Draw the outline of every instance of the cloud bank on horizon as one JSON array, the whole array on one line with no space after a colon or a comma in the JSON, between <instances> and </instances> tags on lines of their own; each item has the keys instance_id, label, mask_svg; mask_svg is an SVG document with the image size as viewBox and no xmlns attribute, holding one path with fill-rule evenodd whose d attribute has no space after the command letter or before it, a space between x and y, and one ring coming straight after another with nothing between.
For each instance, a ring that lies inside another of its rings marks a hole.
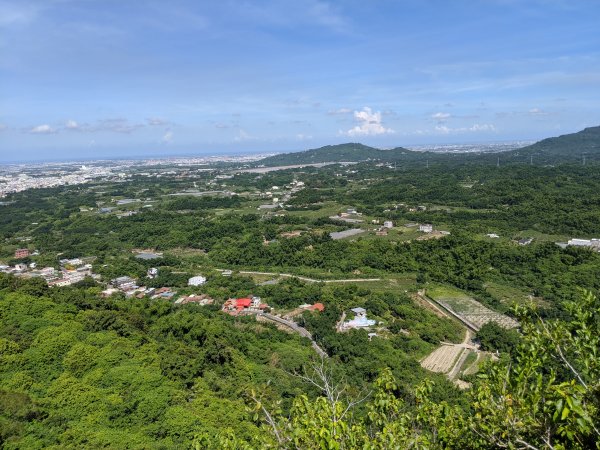
<instances>
[{"instance_id":1,"label":"cloud bank on horizon","mask_svg":"<svg viewBox=\"0 0 600 450\"><path fill-rule=\"evenodd\" d=\"M381 147L429 143L478 142L539 138L571 132L600 123L600 35L597 31L600 3L592 0L573 2L542 0L472 2L465 0L451 2L394 0L375 2L308 0L275 0L204 2L181 0L170 2L92 2L84 1L0 0L0 160L35 159L124 155L276 151L292 150L353 140Z\"/></svg>"}]
</instances>

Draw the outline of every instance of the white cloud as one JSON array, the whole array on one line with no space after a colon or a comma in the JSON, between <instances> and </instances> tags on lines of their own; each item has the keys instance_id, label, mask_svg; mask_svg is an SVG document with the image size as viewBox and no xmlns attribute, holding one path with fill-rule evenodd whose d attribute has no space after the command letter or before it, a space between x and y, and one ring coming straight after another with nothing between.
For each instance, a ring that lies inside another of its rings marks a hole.
<instances>
[{"instance_id":1,"label":"white cloud","mask_svg":"<svg viewBox=\"0 0 600 450\"><path fill-rule=\"evenodd\" d=\"M0 131L3 131L7 129L8 128L7 125L3 124L0 124Z\"/></svg>"},{"instance_id":2,"label":"white cloud","mask_svg":"<svg viewBox=\"0 0 600 450\"><path fill-rule=\"evenodd\" d=\"M168 125L169 123L170 122L161 118L154 117L154 118L146 118L148 125L153 126L155 126Z\"/></svg>"},{"instance_id":3,"label":"white cloud","mask_svg":"<svg viewBox=\"0 0 600 450\"><path fill-rule=\"evenodd\" d=\"M299 133L299 134L296 135L296 139L302 141L308 140L312 140L313 138L313 136L311 135L307 135Z\"/></svg>"},{"instance_id":4,"label":"white cloud","mask_svg":"<svg viewBox=\"0 0 600 450\"><path fill-rule=\"evenodd\" d=\"M126 119L120 118L108 119L100 120L98 125L90 128L89 131L110 131L114 132L119 133L129 134L138 129L145 126L142 124L131 123Z\"/></svg>"},{"instance_id":5,"label":"white cloud","mask_svg":"<svg viewBox=\"0 0 600 450\"><path fill-rule=\"evenodd\" d=\"M169 129L168 128L165 132L165 133L162 138L162 142L166 144L168 144L171 142L172 142L174 136L173 132Z\"/></svg>"},{"instance_id":6,"label":"white cloud","mask_svg":"<svg viewBox=\"0 0 600 450\"><path fill-rule=\"evenodd\" d=\"M347 25L345 18L340 15L329 3L319 1L315 1L307 10L310 19L314 20L314 22L320 25L331 29L335 31L343 31Z\"/></svg>"},{"instance_id":7,"label":"white cloud","mask_svg":"<svg viewBox=\"0 0 600 450\"><path fill-rule=\"evenodd\" d=\"M237 136L234 137L234 141L237 142L242 142L246 141L255 140L256 138L252 136L248 133L243 130L244 129L239 129L238 132Z\"/></svg>"},{"instance_id":8,"label":"white cloud","mask_svg":"<svg viewBox=\"0 0 600 450\"><path fill-rule=\"evenodd\" d=\"M431 118L441 123L442 122L444 122L451 117L451 114L449 113L442 112L438 112L432 115L431 114Z\"/></svg>"},{"instance_id":9,"label":"white cloud","mask_svg":"<svg viewBox=\"0 0 600 450\"><path fill-rule=\"evenodd\" d=\"M349 136L370 136L394 133L394 130L386 128L382 125L381 113L380 111L374 112L368 107L364 107L362 111L354 111L354 117L358 124L354 127L345 133Z\"/></svg>"},{"instance_id":10,"label":"white cloud","mask_svg":"<svg viewBox=\"0 0 600 450\"><path fill-rule=\"evenodd\" d=\"M480 131L496 131L496 127L492 124L475 124L469 128L468 131L473 131L475 132Z\"/></svg>"},{"instance_id":11,"label":"white cloud","mask_svg":"<svg viewBox=\"0 0 600 450\"><path fill-rule=\"evenodd\" d=\"M56 130L49 125L47 124L44 124L36 126L29 130L29 133L36 134L52 134L56 132Z\"/></svg>"},{"instance_id":12,"label":"white cloud","mask_svg":"<svg viewBox=\"0 0 600 450\"><path fill-rule=\"evenodd\" d=\"M65 128L71 130L76 130L80 128L79 124L76 121L72 120L67 120L65 124Z\"/></svg>"},{"instance_id":13,"label":"white cloud","mask_svg":"<svg viewBox=\"0 0 600 450\"><path fill-rule=\"evenodd\" d=\"M548 112L542 110L538 108L533 108L529 110L528 113L533 116L543 116L548 115Z\"/></svg>"},{"instance_id":14,"label":"white cloud","mask_svg":"<svg viewBox=\"0 0 600 450\"><path fill-rule=\"evenodd\" d=\"M40 7L32 5L25 2L13 2L12 4L7 2L2 2L0 5L0 27L20 25L25 25L33 21L38 14Z\"/></svg>"},{"instance_id":15,"label":"white cloud","mask_svg":"<svg viewBox=\"0 0 600 450\"><path fill-rule=\"evenodd\" d=\"M338 108L340 109L332 110L328 111L327 115L341 115L348 114L352 113L352 110L348 108Z\"/></svg>"},{"instance_id":16,"label":"white cloud","mask_svg":"<svg viewBox=\"0 0 600 450\"><path fill-rule=\"evenodd\" d=\"M445 125L440 124L436 125L434 129L436 133L443 134L457 134L469 132L496 132L496 127L492 124L475 124L469 127L465 127L451 128Z\"/></svg>"}]
</instances>

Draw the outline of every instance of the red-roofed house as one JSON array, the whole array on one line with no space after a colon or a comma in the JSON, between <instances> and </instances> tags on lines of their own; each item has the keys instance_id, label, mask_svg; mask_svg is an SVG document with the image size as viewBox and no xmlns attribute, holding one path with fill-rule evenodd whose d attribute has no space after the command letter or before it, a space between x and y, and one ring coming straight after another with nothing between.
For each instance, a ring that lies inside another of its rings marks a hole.
<instances>
[{"instance_id":1,"label":"red-roofed house","mask_svg":"<svg viewBox=\"0 0 600 450\"><path fill-rule=\"evenodd\" d=\"M25 248L21 249L17 249L14 254L14 258L19 259L28 257L30 254L29 250Z\"/></svg>"},{"instance_id":2,"label":"red-roofed house","mask_svg":"<svg viewBox=\"0 0 600 450\"><path fill-rule=\"evenodd\" d=\"M316 303L312 305L310 309L314 311L315 310L321 312L323 312L325 308L323 304L321 303Z\"/></svg>"},{"instance_id":3,"label":"red-roofed house","mask_svg":"<svg viewBox=\"0 0 600 450\"><path fill-rule=\"evenodd\" d=\"M251 297L253 298L246 297L248 298L228 299L224 304L222 310L227 313L231 315L237 315L241 313L250 312L257 312L265 309L269 306L260 302L260 297Z\"/></svg>"}]
</instances>

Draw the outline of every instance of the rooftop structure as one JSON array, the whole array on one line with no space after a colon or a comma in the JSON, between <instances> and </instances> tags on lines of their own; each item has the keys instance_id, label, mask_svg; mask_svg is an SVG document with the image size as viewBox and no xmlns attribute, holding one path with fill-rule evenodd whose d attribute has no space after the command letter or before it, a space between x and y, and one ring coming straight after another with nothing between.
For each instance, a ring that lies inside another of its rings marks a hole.
<instances>
[{"instance_id":1,"label":"rooftop structure","mask_svg":"<svg viewBox=\"0 0 600 450\"><path fill-rule=\"evenodd\" d=\"M367 318L366 309L358 307L351 310L355 315L354 319L347 321L343 323L342 328L344 330L359 328L367 328L372 326L376 324L376 320L369 319Z\"/></svg>"},{"instance_id":2,"label":"rooftop structure","mask_svg":"<svg viewBox=\"0 0 600 450\"><path fill-rule=\"evenodd\" d=\"M148 260L157 259L162 257L162 253L144 252L139 252L135 257L139 259Z\"/></svg>"},{"instance_id":3,"label":"rooftop structure","mask_svg":"<svg viewBox=\"0 0 600 450\"><path fill-rule=\"evenodd\" d=\"M199 275L197 276L195 276L188 279L188 285L191 286L199 286L205 284L207 280L206 277Z\"/></svg>"},{"instance_id":4,"label":"rooftop structure","mask_svg":"<svg viewBox=\"0 0 600 450\"><path fill-rule=\"evenodd\" d=\"M21 249L17 249L14 254L14 258L19 259L28 257L30 254L29 249L23 248Z\"/></svg>"},{"instance_id":5,"label":"rooftop structure","mask_svg":"<svg viewBox=\"0 0 600 450\"><path fill-rule=\"evenodd\" d=\"M224 304L222 310L227 313L231 315L236 315L248 313L256 313L264 310L270 307L266 304L262 303L260 297L254 296L253 297L239 298L236 299L232 298L228 299Z\"/></svg>"},{"instance_id":6,"label":"rooftop structure","mask_svg":"<svg viewBox=\"0 0 600 450\"><path fill-rule=\"evenodd\" d=\"M334 240L342 239L348 237L363 233L366 230L358 229L349 229L351 230L346 230L338 232L334 232L330 233L330 237Z\"/></svg>"},{"instance_id":7,"label":"rooftop structure","mask_svg":"<svg viewBox=\"0 0 600 450\"><path fill-rule=\"evenodd\" d=\"M325 308L324 304L319 302L318 302L311 305L312 304L304 304L299 306L300 309L312 311L316 311L323 312Z\"/></svg>"},{"instance_id":8,"label":"rooftop structure","mask_svg":"<svg viewBox=\"0 0 600 450\"><path fill-rule=\"evenodd\" d=\"M186 297L182 297L175 301L175 304L180 305L191 303L197 304L201 306L210 305L214 303L214 300L206 294L199 295L191 295Z\"/></svg>"},{"instance_id":9,"label":"rooftop structure","mask_svg":"<svg viewBox=\"0 0 600 450\"><path fill-rule=\"evenodd\" d=\"M433 230L433 225L429 224L420 224L419 227L419 231L426 233L431 233Z\"/></svg>"},{"instance_id":10,"label":"rooftop structure","mask_svg":"<svg viewBox=\"0 0 600 450\"><path fill-rule=\"evenodd\" d=\"M583 239L573 238L573 239L568 240L567 245L572 246L583 247L587 247L600 251L600 239L596 238L590 239Z\"/></svg>"}]
</instances>

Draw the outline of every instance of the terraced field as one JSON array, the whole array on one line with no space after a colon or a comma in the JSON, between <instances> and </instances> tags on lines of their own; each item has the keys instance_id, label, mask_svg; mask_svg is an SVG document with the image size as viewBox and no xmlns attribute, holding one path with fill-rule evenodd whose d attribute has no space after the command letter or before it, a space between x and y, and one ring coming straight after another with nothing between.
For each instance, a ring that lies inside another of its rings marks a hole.
<instances>
[{"instance_id":1,"label":"terraced field","mask_svg":"<svg viewBox=\"0 0 600 450\"><path fill-rule=\"evenodd\" d=\"M485 323L492 321L505 328L514 328L518 327L518 322L511 318L505 315L492 310L484 306L471 297L459 290L451 287L444 286L442 287L435 287L427 291L427 295L444 307L459 316L460 318L469 323L477 330L482 327Z\"/></svg>"}]
</instances>

